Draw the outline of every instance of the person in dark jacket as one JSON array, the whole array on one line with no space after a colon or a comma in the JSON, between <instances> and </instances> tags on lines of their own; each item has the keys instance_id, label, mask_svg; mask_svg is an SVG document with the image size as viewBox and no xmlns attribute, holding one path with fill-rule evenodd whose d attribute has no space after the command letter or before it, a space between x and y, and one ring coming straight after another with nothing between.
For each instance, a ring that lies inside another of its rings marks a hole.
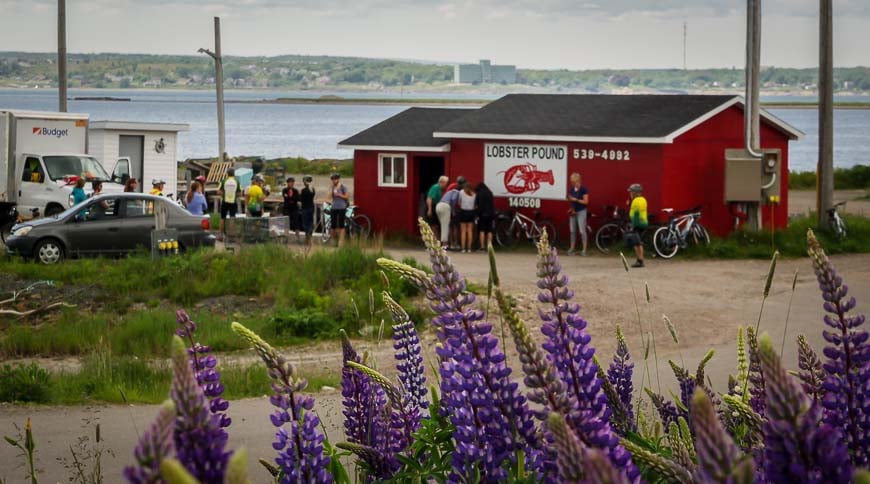
<instances>
[{"instance_id":1,"label":"person in dark jacket","mask_svg":"<svg viewBox=\"0 0 870 484\"><path fill-rule=\"evenodd\" d=\"M492 243L495 215L494 198L492 192L485 183L480 182L475 189L476 195L476 202L478 219L477 224L480 246L478 250L487 250L488 245Z\"/></svg>"}]
</instances>

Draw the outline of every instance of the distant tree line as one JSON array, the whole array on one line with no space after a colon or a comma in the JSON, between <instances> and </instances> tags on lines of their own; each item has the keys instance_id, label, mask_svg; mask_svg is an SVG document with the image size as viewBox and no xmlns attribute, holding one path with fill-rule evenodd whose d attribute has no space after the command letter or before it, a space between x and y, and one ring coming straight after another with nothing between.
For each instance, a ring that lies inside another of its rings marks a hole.
<instances>
[{"instance_id":1,"label":"distant tree line","mask_svg":"<svg viewBox=\"0 0 870 484\"><path fill-rule=\"evenodd\" d=\"M446 85L453 81L453 66L393 60L344 57L287 55L274 57L246 57L224 56L225 83L229 86L271 88L321 88L348 86L389 87L421 85ZM131 54L71 54L68 59L71 87L203 87L214 84L213 63L207 56L186 56ZM743 86L743 69L735 68L682 70L678 69L568 70L518 69L518 83L539 87L584 90L592 92L617 89L658 90L737 89ZM56 54L50 53L0 52L0 85L13 86L56 85ZM813 68L801 69L765 67L760 78L764 89L814 90L818 71ZM866 67L835 68L835 82L837 90L870 91L870 68Z\"/></svg>"}]
</instances>

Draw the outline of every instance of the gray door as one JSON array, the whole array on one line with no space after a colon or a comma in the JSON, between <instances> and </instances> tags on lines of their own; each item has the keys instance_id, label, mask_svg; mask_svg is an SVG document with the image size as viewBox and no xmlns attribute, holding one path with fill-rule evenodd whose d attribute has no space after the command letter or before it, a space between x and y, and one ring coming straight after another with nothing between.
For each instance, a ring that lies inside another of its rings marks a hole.
<instances>
[{"instance_id":1,"label":"gray door","mask_svg":"<svg viewBox=\"0 0 870 484\"><path fill-rule=\"evenodd\" d=\"M144 139L144 135L119 135L119 157L128 157L130 160L130 167L132 172L130 176L139 179L138 190L140 193L147 182L142 179L143 175Z\"/></svg>"}]
</instances>

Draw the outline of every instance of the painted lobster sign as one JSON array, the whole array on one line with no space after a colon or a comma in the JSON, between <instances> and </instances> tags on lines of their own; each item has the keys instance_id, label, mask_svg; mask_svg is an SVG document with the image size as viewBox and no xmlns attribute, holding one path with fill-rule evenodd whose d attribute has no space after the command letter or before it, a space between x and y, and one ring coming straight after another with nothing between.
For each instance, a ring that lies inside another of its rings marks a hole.
<instances>
[{"instance_id":1,"label":"painted lobster sign","mask_svg":"<svg viewBox=\"0 0 870 484\"><path fill-rule=\"evenodd\" d=\"M496 196L525 197L544 199L565 200L567 185L567 165L568 151L565 145L485 144L484 169L484 179Z\"/></svg>"}]
</instances>

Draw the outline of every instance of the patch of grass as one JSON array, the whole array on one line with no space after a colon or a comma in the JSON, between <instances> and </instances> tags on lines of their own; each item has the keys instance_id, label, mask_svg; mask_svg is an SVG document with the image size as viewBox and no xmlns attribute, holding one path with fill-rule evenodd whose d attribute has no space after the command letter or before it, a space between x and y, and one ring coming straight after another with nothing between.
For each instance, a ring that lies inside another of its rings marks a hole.
<instances>
[{"instance_id":1,"label":"patch of grass","mask_svg":"<svg viewBox=\"0 0 870 484\"><path fill-rule=\"evenodd\" d=\"M684 253L691 257L707 257L727 259L744 258L769 259L774 250L778 250L784 257L806 257L806 234L808 229L813 228L819 241L823 244L828 254L849 253L870 253L870 219L857 216L846 215L845 219L848 227L848 237L839 242L832 233L815 229L815 216L811 214L791 220L787 229L775 231L772 244L770 231L738 231L723 239L713 238L709 246L692 246Z\"/></svg>"},{"instance_id":2,"label":"patch of grass","mask_svg":"<svg viewBox=\"0 0 870 484\"><path fill-rule=\"evenodd\" d=\"M0 367L0 402L26 402L69 405L93 402L120 403L160 403L168 397L173 372L167 362L152 362L130 357L108 358L106 353L96 353L87 358L78 372L50 373L34 364ZM266 368L260 364L247 366L235 365L219 366L222 381L226 389L224 397L231 400L272 394ZM314 374L309 377L308 391L319 391L323 386L339 387L338 373L327 375Z\"/></svg>"},{"instance_id":3,"label":"patch of grass","mask_svg":"<svg viewBox=\"0 0 870 484\"><path fill-rule=\"evenodd\" d=\"M835 168L834 173L834 187L837 189L866 189L870 188L870 165L856 165L849 168ZM816 189L816 175L815 171L806 171L804 172L790 172L789 177L789 188L794 189Z\"/></svg>"},{"instance_id":4,"label":"patch of grass","mask_svg":"<svg viewBox=\"0 0 870 484\"><path fill-rule=\"evenodd\" d=\"M57 266L48 267L15 259L0 260L0 269L28 280L52 279L62 284L98 286L94 294L102 294L102 308L93 313L69 307L56 314L56 319L35 326L17 325L0 326L0 355L80 355L89 353L101 341L106 341L116 353L144 357L166 355L169 339L175 328L175 307L186 307L198 325L197 338L217 351L244 349L242 342L230 329L229 324L234 320L244 319L251 329L261 334L272 344L281 345L295 343L301 339L338 337L338 329L356 330L375 319L388 318L379 294L384 284L376 260L380 255L352 246L336 251L316 251L306 255L275 245L245 247L238 255L197 250L181 257L152 261L143 255L117 260L88 259L67 261ZM389 275L389 286L394 298L402 304L417 291L404 280ZM237 310L208 304L194 310L196 301L231 296L246 303ZM374 290L373 307L369 307L370 290ZM255 300L247 305L247 297Z\"/></svg>"}]
</instances>

